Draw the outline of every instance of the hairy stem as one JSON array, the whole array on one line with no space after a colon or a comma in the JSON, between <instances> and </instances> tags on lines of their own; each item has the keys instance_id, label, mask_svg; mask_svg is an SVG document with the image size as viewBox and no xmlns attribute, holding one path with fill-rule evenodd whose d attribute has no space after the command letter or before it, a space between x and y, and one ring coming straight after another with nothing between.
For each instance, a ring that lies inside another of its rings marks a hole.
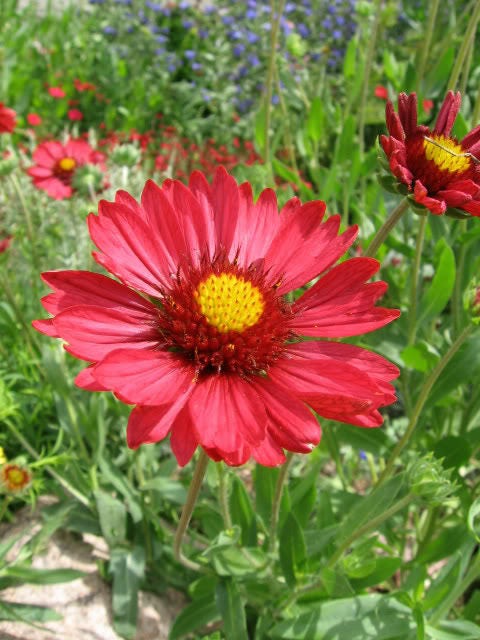
<instances>
[{"instance_id":1,"label":"hairy stem","mask_svg":"<svg viewBox=\"0 0 480 640\"><path fill-rule=\"evenodd\" d=\"M390 232L392 230L408 208L408 202L407 198L403 198L378 231L364 253L364 257L374 257L380 247L383 243Z\"/></svg>"}]
</instances>

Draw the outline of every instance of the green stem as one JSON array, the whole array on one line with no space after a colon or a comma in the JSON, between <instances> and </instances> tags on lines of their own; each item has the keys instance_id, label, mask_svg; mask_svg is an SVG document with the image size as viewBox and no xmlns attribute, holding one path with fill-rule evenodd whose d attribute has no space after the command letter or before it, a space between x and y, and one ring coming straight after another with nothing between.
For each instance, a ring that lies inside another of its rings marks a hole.
<instances>
[{"instance_id":1,"label":"green stem","mask_svg":"<svg viewBox=\"0 0 480 640\"><path fill-rule=\"evenodd\" d=\"M463 309L462 300L462 283L464 272L464 268L467 249L467 244L464 242L460 247L459 251L455 282L452 299L453 325L455 333L457 333L461 325L462 309ZM460 222L461 233L465 233L467 229L467 221L465 220Z\"/></svg>"},{"instance_id":2,"label":"green stem","mask_svg":"<svg viewBox=\"0 0 480 640\"><path fill-rule=\"evenodd\" d=\"M85 506L90 509L90 504L89 500L66 480L54 471L48 464L45 468L50 475L70 494ZM36 451L10 421L6 420L5 423L14 436L20 443L33 459L37 461L41 460L41 456Z\"/></svg>"},{"instance_id":3,"label":"green stem","mask_svg":"<svg viewBox=\"0 0 480 640\"><path fill-rule=\"evenodd\" d=\"M181 548L184 535L188 527L202 484L208 466L209 458L201 448L200 453L188 492L185 504L182 511L175 535L173 549L175 559L186 567L195 571L202 571L203 567L199 564L186 558L183 554Z\"/></svg>"},{"instance_id":4,"label":"green stem","mask_svg":"<svg viewBox=\"0 0 480 640\"><path fill-rule=\"evenodd\" d=\"M419 418L433 386L449 362L470 335L475 325L472 324L467 326L452 344L444 355L439 361L426 380L421 390L411 416L409 424L403 436L397 443L375 488L377 488L391 476L396 459L409 441L418 422Z\"/></svg>"},{"instance_id":5,"label":"green stem","mask_svg":"<svg viewBox=\"0 0 480 640\"><path fill-rule=\"evenodd\" d=\"M269 168L272 180L273 182L273 177L271 167L270 127L271 119L271 104L276 62L276 49L277 45L280 20L286 0L279 0L277 8L275 0L271 0L270 5L270 9L272 21L270 48L270 54L267 72L266 84L264 132L264 159L265 165Z\"/></svg>"},{"instance_id":6,"label":"green stem","mask_svg":"<svg viewBox=\"0 0 480 640\"><path fill-rule=\"evenodd\" d=\"M291 133L291 129L290 120L287 107L284 99L280 84L280 80L277 66L275 66L275 80L277 88L283 119L283 125L282 129L284 134L285 142L287 146L287 151L289 155L289 161L296 174L297 174L300 181L300 173L298 169L293 141Z\"/></svg>"},{"instance_id":7,"label":"green stem","mask_svg":"<svg viewBox=\"0 0 480 640\"><path fill-rule=\"evenodd\" d=\"M10 496L5 496L5 497L0 507L0 523L1 523L4 517L7 512L8 507L12 499Z\"/></svg>"},{"instance_id":8,"label":"green stem","mask_svg":"<svg viewBox=\"0 0 480 640\"><path fill-rule=\"evenodd\" d=\"M476 98L472 115L472 125L475 126L475 122L476 123L479 121L480 117L480 91L478 91L477 94Z\"/></svg>"},{"instance_id":9,"label":"green stem","mask_svg":"<svg viewBox=\"0 0 480 640\"><path fill-rule=\"evenodd\" d=\"M21 205L25 220L28 239L29 239L30 246L33 264L37 275L39 274L41 270L36 247L35 236L30 212L19 183L15 175L11 174L9 178ZM33 278L34 291L37 292L38 287L37 282L37 278Z\"/></svg>"},{"instance_id":10,"label":"green stem","mask_svg":"<svg viewBox=\"0 0 480 640\"><path fill-rule=\"evenodd\" d=\"M427 216L421 216L420 223L417 236L415 256L413 270L411 274L410 302L410 306L408 314L408 321L409 325L408 336L408 345L412 345L415 341L417 329L417 315L418 293L418 285L420 268L427 220Z\"/></svg>"},{"instance_id":11,"label":"green stem","mask_svg":"<svg viewBox=\"0 0 480 640\"><path fill-rule=\"evenodd\" d=\"M450 610L456 602L469 587L480 575L480 554L477 550L476 556L464 577L457 586L452 588L441 605L437 609L428 622L433 626L436 626L440 620L447 616Z\"/></svg>"},{"instance_id":12,"label":"green stem","mask_svg":"<svg viewBox=\"0 0 480 640\"><path fill-rule=\"evenodd\" d=\"M480 2L477 1L474 5L474 9L468 24L459 50L448 83L447 88L452 91L456 88L458 81L461 72L468 54L469 49L475 37L477 24L480 17Z\"/></svg>"},{"instance_id":13,"label":"green stem","mask_svg":"<svg viewBox=\"0 0 480 640\"><path fill-rule=\"evenodd\" d=\"M361 527L357 529L339 546L337 550L331 557L325 567L325 569L333 569L344 553L355 541L365 534L381 525L385 521L410 504L416 497L412 494L408 494L393 505L387 510L373 519L367 522ZM322 587L324 583L323 578L321 578L292 592L290 596L283 603L282 608L285 609L300 597Z\"/></svg>"},{"instance_id":14,"label":"green stem","mask_svg":"<svg viewBox=\"0 0 480 640\"><path fill-rule=\"evenodd\" d=\"M30 349L31 355L37 358L40 350L36 337L30 325L25 321L25 315L17 304L13 291L10 285L9 279L0 273L0 280L5 296L12 308L15 314L17 320L24 330L23 337L25 337L28 343Z\"/></svg>"},{"instance_id":15,"label":"green stem","mask_svg":"<svg viewBox=\"0 0 480 640\"><path fill-rule=\"evenodd\" d=\"M219 482L219 500L223 518L226 529L231 529L233 525L228 502L228 489L227 474L223 462L217 463L217 467Z\"/></svg>"},{"instance_id":16,"label":"green stem","mask_svg":"<svg viewBox=\"0 0 480 640\"><path fill-rule=\"evenodd\" d=\"M423 44L420 57L417 74L417 82L416 86L418 92L420 88L420 84L425 71L427 59L429 53L437 14L439 6L439 0L432 0L430 3L430 8L426 30L424 34Z\"/></svg>"},{"instance_id":17,"label":"green stem","mask_svg":"<svg viewBox=\"0 0 480 640\"><path fill-rule=\"evenodd\" d=\"M408 207L408 198L403 198L378 231L363 255L366 257L374 257L377 251L391 231L404 214Z\"/></svg>"},{"instance_id":18,"label":"green stem","mask_svg":"<svg viewBox=\"0 0 480 640\"><path fill-rule=\"evenodd\" d=\"M327 427L323 429L323 437L325 441L331 457L332 457L335 463L337 472L342 484L343 489L347 491L348 485L343 468L340 457L338 445L335 435L331 428Z\"/></svg>"},{"instance_id":19,"label":"green stem","mask_svg":"<svg viewBox=\"0 0 480 640\"><path fill-rule=\"evenodd\" d=\"M286 462L281 466L277 480L271 514L269 546L268 548L270 553L274 552L276 544L278 522L282 496L285 482L288 476L288 472L293 460L293 453L289 452L286 455Z\"/></svg>"},{"instance_id":20,"label":"green stem","mask_svg":"<svg viewBox=\"0 0 480 640\"><path fill-rule=\"evenodd\" d=\"M358 119L359 144L361 157L363 158L365 141L364 139L366 115L366 108L370 90L370 77L374 56L376 49L377 38L382 14L382 8L383 0L374 0L374 21L369 36L368 44L367 48L365 65L363 73L362 91Z\"/></svg>"}]
</instances>

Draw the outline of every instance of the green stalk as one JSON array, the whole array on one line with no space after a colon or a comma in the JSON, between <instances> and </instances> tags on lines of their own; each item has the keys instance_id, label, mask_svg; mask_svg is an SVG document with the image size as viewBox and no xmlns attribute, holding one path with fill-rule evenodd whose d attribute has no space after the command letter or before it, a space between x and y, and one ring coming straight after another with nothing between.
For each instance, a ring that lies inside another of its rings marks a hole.
<instances>
[{"instance_id":1,"label":"green stalk","mask_svg":"<svg viewBox=\"0 0 480 640\"><path fill-rule=\"evenodd\" d=\"M273 173L271 167L270 127L271 119L271 102L273 91L276 61L276 49L277 45L280 20L286 0L279 0L277 8L275 0L271 0L270 5L270 9L272 20L269 63L268 64L266 84L264 132L264 159L265 165L269 168L272 180L273 182Z\"/></svg>"},{"instance_id":2,"label":"green stalk","mask_svg":"<svg viewBox=\"0 0 480 640\"><path fill-rule=\"evenodd\" d=\"M323 437L326 443L330 455L335 463L337 472L344 490L347 490L348 485L343 468L340 457L339 449L337 441L334 433L331 428L323 428Z\"/></svg>"},{"instance_id":3,"label":"green stalk","mask_svg":"<svg viewBox=\"0 0 480 640\"><path fill-rule=\"evenodd\" d=\"M476 123L479 121L480 117L480 91L478 91L477 94L476 98L472 115L472 125L475 126L475 122Z\"/></svg>"},{"instance_id":4,"label":"green stalk","mask_svg":"<svg viewBox=\"0 0 480 640\"><path fill-rule=\"evenodd\" d=\"M410 307L408 313L408 321L409 326L408 333L408 345L412 345L415 341L417 329L417 322L418 288L419 275L424 241L427 217L426 215L421 217L417 236L415 256L413 270L411 277L410 300Z\"/></svg>"},{"instance_id":5,"label":"green stalk","mask_svg":"<svg viewBox=\"0 0 480 640\"><path fill-rule=\"evenodd\" d=\"M420 88L420 84L424 74L426 66L428 54L430 50L434 28L439 5L439 0L431 0L427 26L425 31L421 53L418 67L416 88L418 93Z\"/></svg>"},{"instance_id":6,"label":"green stalk","mask_svg":"<svg viewBox=\"0 0 480 640\"><path fill-rule=\"evenodd\" d=\"M459 50L447 86L448 89L453 91L456 88L460 74L467 58L468 52L470 47L474 41L477 25L480 18L480 2L477 1L474 5L474 8L468 24Z\"/></svg>"},{"instance_id":7,"label":"green stalk","mask_svg":"<svg viewBox=\"0 0 480 640\"><path fill-rule=\"evenodd\" d=\"M460 247L459 251L455 282L452 299L452 305L453 325L455 333L457 333L461 325L462 307L463 309L462 298L462 284L467 247L465 241ZM465 233L467 230L467 221L463 220L460 224L460 229L461 233Z\"/></svg>"},{"instance_id":8,"label":"green stalk","mask_svg":"<svg viewBox=\"0 0 480 640\"><path fill-rule=\"evenodd\" d=\"M228 479L226 471L223 462L217 463L217 467L219 482L219 500L223 518L226 529L231 529L233 525L228 502L228 488L229 490L227 479Z\"/></svg>"},{"instance_id":9,"label":"green stalk","mask_svg":"<svg viewBox=\"0 0 480 640\"><path fill-rule=\"evenodd\" d=\"M428 622L433 626L438 625L439 621L448 615L449 612L455 603L470 586L480 575L480 553L477 552L474 560L464 577L457 586L452 588L441 605L437 609Z\"/></svg>"},{"instance_id":10,"label":"green stalk","mask_svg":"<svg viewBox=\"0 0 480 640\"><path fill-rule=\"evenodd\" d=\"M21 205L25 220L27 235L29 240L33 264L37 274L39 274L41 270L36 247L35 236L30 212L19 183L15 175L12 173L9 177L11 183ZM33 284L34 290L36 293L38 289L37 278L33 278ZM37 292L34 297L38 297Z\"/></svg>"},{"instance_id":11,"label":"green stalk","mask_svg":"<svg viewBox=\"0 0 480 640\"><path fill-rule=\"evenodd\" d=\"M270 534L268 549L270 553L274 552L276 544L278 522L282 495L285 482L288 476L288 472L293 460L293 453L289 452L286 455L286 462L281 466L276 485L274 498L272 508L269 536Z\"/></svg>"},{"instance_id":12,"label":"green stalk","mask_svg":"<svg viewBox=\"0 0 480 640\"><path fill-rule=\"evenodd\" d=\"M452 344L444 355L439 361L428 377L421 390L411 416L409 424L403 436L398 442L391 455L382 474L381 474L375 489L385 482L392 474L393 468L396 460L410 439L417 424L420 416L431 390L438 378L452 358L470 335L475 325L469 324Z\"/></svg>"},{"instance_id":13,"label":"green stalk","mask_svg":"<svg viewBox=\"0 0 480 640\"><path fill-rule=\"evenodd\" d=\"M408 208L408 198L403 198L378 231L363 255L366 257L374 257L380 247L383 243L390 232L392 230Z\"/></svg>"},{"instance_id":14,"label":"green stalk","mask_svg":"<svg viewBox=\"0 0 480 640\"><path fill-rule=\"evenodd\" d=\"M331 557L325 567L325 569L333 569L344 553L355 541L368 532L377 528L385 521L410 504L416 496L410 493L398 501L385 511L356 530L339 546L337 550ZM306 594L316 590L323 586L323 577L311 583L293 591L289 597L282 603L282 608L285 609L300 597Z\"/></svg>"},{"instance_id":15,"label":"green stalk","mask_svg":"<svg viewBox=\"0 0 480 640\"><path fill-rule=\"evenodd\" d=\"M203 567L196 562L190 560L184 556L181 549L183 538L188 527L202 484L208 466L209 458L201 448L200 453L188 492L185 504L182 511L175 535L173 549L175 559L189 569L196 571L202 571Z\"/></svg>"},{"instance_id":16,"label":"green stalk","mask_svg":"<svg viewBox=\"0 0 480 640\"><path fill-rule=\"evenodd\" d=\"M366 114L366 109L370 88L370 77L377 41L378 32L382 14L382 8L383 0L374 0L374 19L371 31L369 37L363 76L363 84L359 112L358 125L360 153L363 158L365 141L364 138Z\"/></svg>"}]
</instances>

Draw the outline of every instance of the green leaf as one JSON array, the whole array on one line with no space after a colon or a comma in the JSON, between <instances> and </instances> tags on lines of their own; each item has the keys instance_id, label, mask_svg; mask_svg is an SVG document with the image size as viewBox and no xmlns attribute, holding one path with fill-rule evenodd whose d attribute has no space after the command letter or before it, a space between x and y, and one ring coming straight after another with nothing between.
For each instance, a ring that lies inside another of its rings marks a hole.
<instances>
[{"instance_id":1,"label":"green leaf","mask_svg":"<svg viewBox=\"0 0 480 640\"><path fill-rule=\"evenodd\" d=\"M81 571L70 569L39 569L27 567L15 566L6 566L0 573L13 580L16 584L21 584L25 583L42 585L53 584L68 582L84 577L85 573Z\"/></svg>"},{"instance_id":2,"label":"green leaf","mask_svg":"<svg viewBox=\"0 0 480 640\"><path fill-rule=\"evenodd\" d=\"M266 525L269 522L271 517L271 507L273 503L277 478L279 473L278 469L274 468L265 467L261 465L256 465L254 480L256 509Z\"/></svg>"},{"instance_id":3,"label":"green leaf","mask_svg":"<svg viewBox=\"0 0 480 640\"><path fill-rule=\"evenodd\" d=\"M375 560L375 564L372 572L362 578L354 579L350 579L350 583L355 590L356 591L368 588L368 587L378 585L392 576L399 568L402 564L402 560L400 558L386 557L377 557Z\"/></svg>"},{"instance_id":4,"label":"green leaf","mask_svg":"<svg viewBox=\"0 0 480 640\"><path fill-rule=\"evenodd\" d=\"M430 286L423 297L421 303L418 324L419 326L428 320L432 319L443 311L449 300L453 291L456 270L455 265L455 257L453 251L443 238L437 243L436 252L439 257L435 266L435 274Z\"/></svg>"},{"instance_id":5,"label":"green leaf","mask_svg":"<svg viewBox=\"0 0 480 640\"><path fill-rule=\"evenodd\" d=\"M255 117L255 126L254 130L255 134L255 144L260 153L263 153L265 146L265 108L262 106L257 113Z\"/></svg>"},{"instance_id":6,"label":"green leaf","mask_svg":"<svg viewBox=\"0 0 480 640\"><path fill-rule=\"evenodd\" d=\"M342 163L346 162L350 163L352 158L352 146L354 145L354 141L356 129L356 119L353 115L349 115L344 121L339 138L337 140L336 153L337 162Z\"/></svg>"},{"instance_id":7,"label":"green leaf","mask_svg":"<svg viewBox=\"0 0 480 640\"><path fill-rule=\"evenodd\" d=\"M0 620L15 621L29 623L43 623L61 620L62 616L52 609L47 607L11 602L7 602L0 600Z\"/></svg>"},{"instance_id":8,"label":"green leaf","mask_svg":"<svg viewBox=\"0 0 480 640\"><path fill-rule=\"evenodd\" d=\"M311 612L305 613L275 625L269 634L272 639L298 640L361 640L395 640L407 638L414 627L409 609L392 599L388 599L378 594L369 594L345 599L334 600L323 603L315 603Z\"/></svg>"},{"instance_id":9,"label":"green leaf","mask_svg":"<svg viewBox=\"0 0 480 640\"><path fill-rule=\"evenodd\" d=\"M228 547L217 551L211 554L213 566L218 575L223 576L236 576L240 578L244 576L255 574L259 575L265 568L267 564L265 552L258 548L244 548L245 554L241 553L238 547Z\"/></svg>"},{"instance_id":10,"label":"green leaf","mask_svg":"<svg viewBox=\"0 0 480 640\"><path fill-rule=\"evenodd\" d=\"M347 80L354 77L356 72L356 66L358 47L358 38L354 37L348 43L344 58L343 65L343 70L344 78Z\"/></svg>"},{"instance_id":11,"label":"green leaf","mask_svg":"<svg viewBox=\"0 0 480 640\"><path fill-rule=\"evenodd\" d=\"M443 458L443 465L445 469L454 468L458 469L461 466L467 463L472 453L472 449L468 441L464 438L460 436L447 436L437 442L434 447L434 455L438 458Z\"/></svg>"},{"instance_id":12,"label":"green leaf","mask_svg":"<svg viewBox=\"0 0 480 640\"><path fill-rule=\"evenodd\" d=\"M312 101L307 119L307 131L311 139L315 142L319 142L324 135L325 125L325 113L323 105L324 100L317 95Z\"/></svg>"},{"instance_id":13,"label":"green leaf","mask_svg":"<svg viewBox=\"0 0 480 640\"><path fill-rule=\"evenodd\" d=\"M189 604L182 610L175 620L169 634L169 640L178 640L212 622L219 620L220 616L215 600L209 595Z\"/></svg>"},{"instance_id":14,"label":"green leaf","mask_svg":"<svg viewBox=\"0 0 480 640\"><path fill-rule=\"evenodd\" d=\"M112 595L113 625L118 634L128 639L135 637L138 611L138 594L140 583L144 579L145 563L145 556L143 547L136 546L133 550L121 548L114 548L111 553L109 572L113 575L113 591Z\"/></svg>"},{"instance_id":15,"label":"green leaf","mask_svg":"<svg viewBox=\"0 0 480 640\"><path fill-rule=\"evenodd\" d=\"M245 610L237 587L231 579L224 579L218 582L216 590L216 603L224 624L224 632L226 637L230 640L248 640L248 637L246 625Z\"/></svg>"},{"instance_id":16,"label":"green leaf","mask_svg":"<svg viewBox=\"0 0 480 640\"><path fill-rule=\"evenodd\" d=\"M478 640L480 637L480 627L472 622L463 620L450 620L440 622L438 627L436 628L426 625L426 630L427 638L434 640Z\"/></svg>"},{"instance_id":17,"label":"green leaf","mask_svg":"<svg viewBox=\"0 0 480 640\"><path fill-rule=\"evenodd\" d=\"M339 529L339 525L335 524L322 529L304 530L304 536L307 552L309 558L319 555L329 544L333 540L337 538Z\"/></svg>"},{"instance_id":18,"label":"green leaf","mask_svg":"<svg viewBox=\"0 0 480 640\"><path fill-rule=\"evenodd\" d=\"M424 342L421 342L414 345L407 346L406 348L401 351L401 357L405 366L423 373L431 371L438 360L438 355L428 343Z\"/></svg>"},{"instance_id":19,"label":"green leaf","mask_svg":"<svg viewBox=\"0 0 480 640\"><path fill-rule=\"evenodd\" d=\"M467 522L469 530L473 535L478 542L480 542L480 496L472 504L469 509L467 518Z\"/></svg>"},{"instance_id":20,"label":"green leaf","mask_svg":"<svg viewBox=\"0 0 480 640\"><path fill-rule=\"evenodd\" d=\"M124 497L133 520L136 523L140 522L143 516L141 507L138 498L137 492L129 483L125 476L108 462L103 457L100 461L100 467L102 474L104 480L109 483Z\"/></svg>"},{"instance_id":21,"label":"green leaf","mask_svg":"<svg viewBox=\"0 0 480 640\"><path fill-rule=\"evenodd\" d=\"M183 505L185 502L187 494L185 487L180 482L167 477L157 476L145 482L141 487L141 491L149 491L151 490L158 493L162 498L176 504Z\"/></svg>"},{"instance_id":22,"label":"green leaf","mask_svg":"<svg viewBox=\"0 0 480 640\"><path fill-rule=\"evenodd\" d=\"M368 521L376 517L385 511L391 506L404 485L404 474L398 474L389 480L378 489L366 496L361 498L349 512L342 524L336 541L340 542L350 536L352 532L363 525Z\"/></svg>"},{"instance_id":23,"label":"green leaf","mask_svg":"<svg viewBox=\"0 0 480 640\"><path fill-rule=\"evenodd\" d=\"M126 539L127 523L127 512L123 503L102 490L99 489L94 493L96 501L102 533L110 547L119 543L123 543Z\"/></svg>"},{"instance_id":24,"label":"green leaf","mask_svg":"<svg viewBox=\"0 0 480 640\"><path fill-rule=\"evenodd\" d=\"M257 540L256 519L249 495L246 490L242 482L236 475L231 475L232 486L230 496L230 511L233 523L238 525L241 529L241 541L244 546L254 546Z\"/></svg>"},{"instance_id":25,"label":"green leaf","mask_svg":"<svg viewBox=\"0 0 480 640\"><path fill-rule=\"evenodd\" d=\"M289 586L294 587L296 583L296 578L295 576L297 569L301 567L305 560L306 556L306 548L302 530L294 514L290 513L287 517L279 535L279 558L283 573Z\"/></svg>"}]
</instances>

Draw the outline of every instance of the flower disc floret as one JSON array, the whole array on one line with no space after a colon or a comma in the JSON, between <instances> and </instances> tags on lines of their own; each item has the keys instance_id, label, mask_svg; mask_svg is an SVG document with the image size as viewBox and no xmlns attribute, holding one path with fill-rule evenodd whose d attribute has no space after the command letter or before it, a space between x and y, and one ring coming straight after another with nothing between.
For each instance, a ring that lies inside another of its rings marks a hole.
<instances>
[{"instance_id":1,"label":"flower disc floret","mask_svg":"<svg viewBox=\"0 0 480 640\"><path fill-rule=\"evenodd\" d=\"M25 467L15 464L6 463L0 469L0 487L4 489L7 493L18 494L26 490L30 486L31 480L31 474Z\"/></svg>"},{"instance_id":2,"label":"flower disc floret","mask_svg":"<svg viewBox=\"0 0 480 640\"><path fill-rule=\"evenodd\" d=\"M127 444L133 448L170 437L170 444L179 464L186 465L199 445L213 459L232 465L244 464L250 457L272 467L285 461L284 450L308 454L320 439L320 428L315 414L367 428L383 424L379 409L396 400L391 381L398 376L398 369L380 356L358 347L329 340L373 331L397 318L399 311L375 306L387 288L384 282L367 282L380 266L372 258L355 258L335 264L357 237L356 226L339 235L340 216L324 219L325 205L321 200L303 204L295 197L279 211L273 190L264 190L255 203L249 183L239 185L222 167L217 170L211 186L201 172L193 172L188 187L175 180L166 180L161 187L147 181L140 202L121 190L113 202L100 202L98 215L90 214L88 220L91 237L98 249L93 258L118 279L84 271L46 272L42 278L54 290L41 301L52 317L33 323L44 334L64 340L68 352L90 364L76 378L77 385L91 391L112 391L121 401L134 405L127 428ZM305 292L295 299L295 292L305 286Z\"/></svg>"}]
</instances>

